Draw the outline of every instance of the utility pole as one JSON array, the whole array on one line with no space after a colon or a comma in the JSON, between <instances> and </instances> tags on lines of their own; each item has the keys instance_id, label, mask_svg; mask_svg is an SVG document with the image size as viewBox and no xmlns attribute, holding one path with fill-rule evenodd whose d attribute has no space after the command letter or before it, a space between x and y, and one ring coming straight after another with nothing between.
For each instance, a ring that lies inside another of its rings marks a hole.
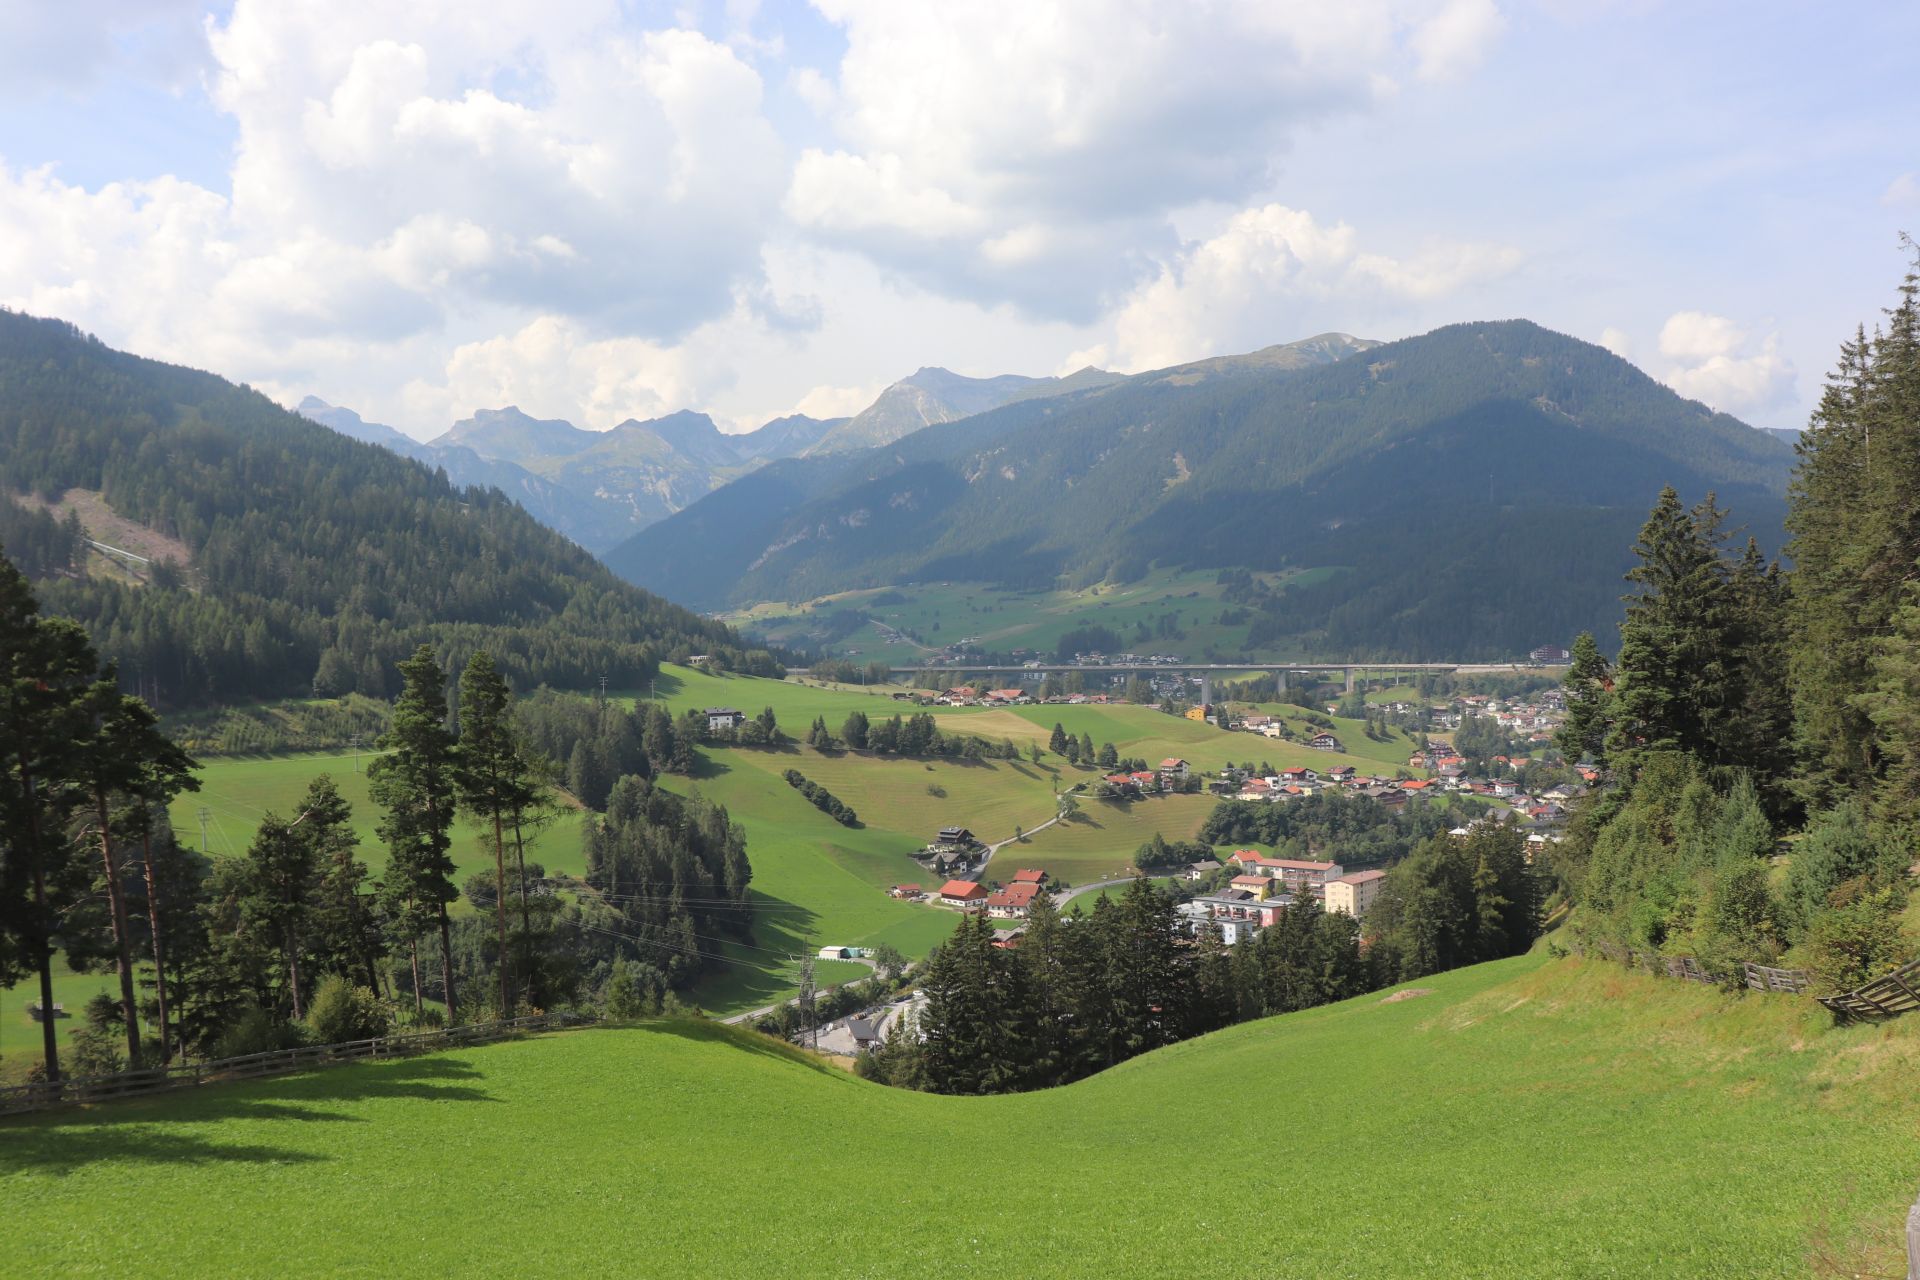
<instances>
[{"instance_id":1,"label":"utility pole","mask_svg":"<svg viewBox=\"0 0 1920 1280\"><path fill-rule=\"evenodd\" d=\"M606 702L608 677L603 673L599 678L599 699L601 703Z\"/></svg>"},{"instance_id":2,"label":"utility pole","mask_svg":"<svg viewBox=\"0 0 1920 1280\"><path fill-rule=\"evenodd\" d=\"M211 814L210 809L203 805L198 808L197 815L200 823L202 843L200 850L204 853L208 852L208 824Z\"/></svg>"},{"instance_id":3,"label":"utility pole","mask_svg":"<svg viewBox=\"0 0 1920 1280\"><path fill-rule=\"evenodd\" d=\"M352 745L354 752L354 772L360 773L360 756L361 736L357 733L352 736Z\"/></svg>"}]
</instances>

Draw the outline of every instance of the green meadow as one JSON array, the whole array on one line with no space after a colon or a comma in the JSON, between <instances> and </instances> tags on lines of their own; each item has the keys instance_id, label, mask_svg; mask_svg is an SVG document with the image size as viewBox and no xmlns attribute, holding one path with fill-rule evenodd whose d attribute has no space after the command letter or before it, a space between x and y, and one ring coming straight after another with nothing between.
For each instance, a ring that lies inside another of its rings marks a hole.
<instances>
[{"instance_id":1,"label":"green meadow","mask_svg":"<svg viewBox=\"0 0 1920 1280\"><path fill-rule=\"evenodd\" d=\"M1423 979L1414 998L1370 997L1254 1023L1161 1050L1066 1088L1014 1097L945 1098L871 1086L765 1038L711 1024L677 1022L599 1029L0 1122L0 1180L12 1228L0 1240L0 1271L14 1275L399 1275L973 1276L1590 1277L1784 1277L1901 1274L1901 1226L1920 1171L1920 1018L1835 1031L1809 1000L1719 993L1592 964L1533 955ZM1195 1127L1203 1111L1235 1119Z\"/></svg>"}]
</instances>

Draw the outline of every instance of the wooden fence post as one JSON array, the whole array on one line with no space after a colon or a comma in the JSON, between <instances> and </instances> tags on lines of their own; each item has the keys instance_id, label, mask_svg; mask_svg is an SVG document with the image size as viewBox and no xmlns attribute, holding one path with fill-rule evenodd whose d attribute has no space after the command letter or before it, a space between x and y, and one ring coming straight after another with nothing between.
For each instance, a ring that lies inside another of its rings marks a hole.
<instances>
[{"instance_id":1,"label":"wooden fence post","mask_svg":"<svg viewBox=\"0 0 1920 1280\"><path fill-rule=\"evenodd\" d=\"M1906 1221L1906 1240L1908 1260L1908 1280L1920 1280L1920 1198L1910 1209Z\"/></svg>"}]
</instances>

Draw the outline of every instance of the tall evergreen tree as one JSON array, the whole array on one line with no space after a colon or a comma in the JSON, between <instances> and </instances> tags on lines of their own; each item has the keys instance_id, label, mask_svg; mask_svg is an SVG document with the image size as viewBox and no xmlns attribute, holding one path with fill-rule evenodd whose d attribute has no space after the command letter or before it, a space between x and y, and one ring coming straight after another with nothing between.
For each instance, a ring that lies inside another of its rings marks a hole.
<instances>
[{"instance_id":1,"label":"tall evergreen tree","mask_svg":"<svg viewBox=\"0 0 1920 1280\"><path fill-rule=\"evenodd\" d=\"M440 937L444 993L450 1022L458 1017L448 904L458 896L450 850L456 806L454 739L447 726L446 678L430 645L422 645L399 667L404 686L395 706L391 730L379 740L386 753L368 767L370 795L386 810L377 829L390 850L384 892L412 938L437 922Z\"/></svg>"},{"instance_id":2,"label":"tall evergreen tree","mask_svg":"<svg viewBox=\"0 0 1920 1280\"><path fill-rule=\"evenodd\" d=\"M1574 641L1569 669L1564 679L1567 711L1565 719L1556 733L1556 743L1570 762L1588 759L1604 765L1609 724L1612 673L1591 632L1582 632Z\"/></svg>"},{"instance_id":3,"label":"tall evergreen tree","mask_svg":"<svg viewBox=\"0 0 1920 1280\"><path fill-rule=\"evenodd\" d=\"M460 681L460 711L461 733L454 777L463 804L476 816L490 824L496 864L494 913L498 948L497 964L500 1017L510 1017L514 1007L510 989L506 915L506 829L515 813L524 812L534 801L537 783L521 745L512 715L513 695L487 652L481 649L469 661Z\"/></svg>"}]
</instances>

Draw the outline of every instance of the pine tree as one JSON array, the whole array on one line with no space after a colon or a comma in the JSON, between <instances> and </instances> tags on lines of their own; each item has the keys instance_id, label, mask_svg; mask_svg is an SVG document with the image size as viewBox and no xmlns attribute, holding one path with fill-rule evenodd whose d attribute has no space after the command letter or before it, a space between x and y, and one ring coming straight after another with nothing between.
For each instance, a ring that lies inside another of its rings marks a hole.
<instances>
[{"instance_id":1,"label":"pine tree","mask_svg":"<svg viewBox=\"0 0 1920 1280\"><path fill-rule=\"evenodd\" d=\"M1556 734L1556 743L1569 761L1591 760L1604 765L1609 721L1612 673L1591 632L1582 632L1574 641L1569 669L1563 681L1566 697L1566 717Z\"/></svg>"},{"instance_id":2,"label":"pine tree","mask_svg":"<svg viewBox=\"0 0 1920 1280\"><path fill-rule=\"evenodd\" d=\"M1051 752L1058 755L1066 755L1069 740L1062 724L1056 721L1049 738L1048 747Z\"/></svg>"},{"instance_id":3,"label":"pine tree","mask_svg":"<svg viewBox=\"0 0 1920 1280\"><path fill-rule=\"evenodd\" d=\"M536 780L528 765L513 718L513 695L486 650L477 651L470 659L460 681L461 733L453 776L462 802L470 812L490 825L496 858L494 893L500 1018L511 1017L514 1006L510 990L506 914L506 828L515 813L525 811L535 800Z\"/></svg>"},{"instance_id":4,"label":"pine tree","mask_svg":"<svg viewBox=\"0 0 1920 1280\"><path fill-rule=\"evenodd\" d=\"M6 855L0 871L0 977L10 981L24 971L37 971L42 1018L43 1060L48 1080L60 1080L57 1023L53 1016L52 956L70 910L87 892L84 864L64 832L66 820L83 795L65 784L78 765L79 745L87 734L87 695L98 672L98 661L84 631L68 620L43 618L26 579L10 561L0 555L0 752L4 752L6 783L0 787L0 844Z\"/></svg>"},{"instance_id":5,"label":"pine tree","mask_svg":"<svg viewBox=\"0 0 1920 1280\"><path fill-rule=\"evenodd\" d=\"M387 753L368 766L369 793L385 811L377 829L389 848L389 865L383 881L384 894L410 937L416 938L436 921L440 932L444 993L450 1021L458 1021L448 904L458 896L450 850L456 799L454 783L455 745L447 726L446 680L430 645L421 645L400 668L404 688L395 706L391 728L378 743Z\"/></svg>"}]
</instances>

